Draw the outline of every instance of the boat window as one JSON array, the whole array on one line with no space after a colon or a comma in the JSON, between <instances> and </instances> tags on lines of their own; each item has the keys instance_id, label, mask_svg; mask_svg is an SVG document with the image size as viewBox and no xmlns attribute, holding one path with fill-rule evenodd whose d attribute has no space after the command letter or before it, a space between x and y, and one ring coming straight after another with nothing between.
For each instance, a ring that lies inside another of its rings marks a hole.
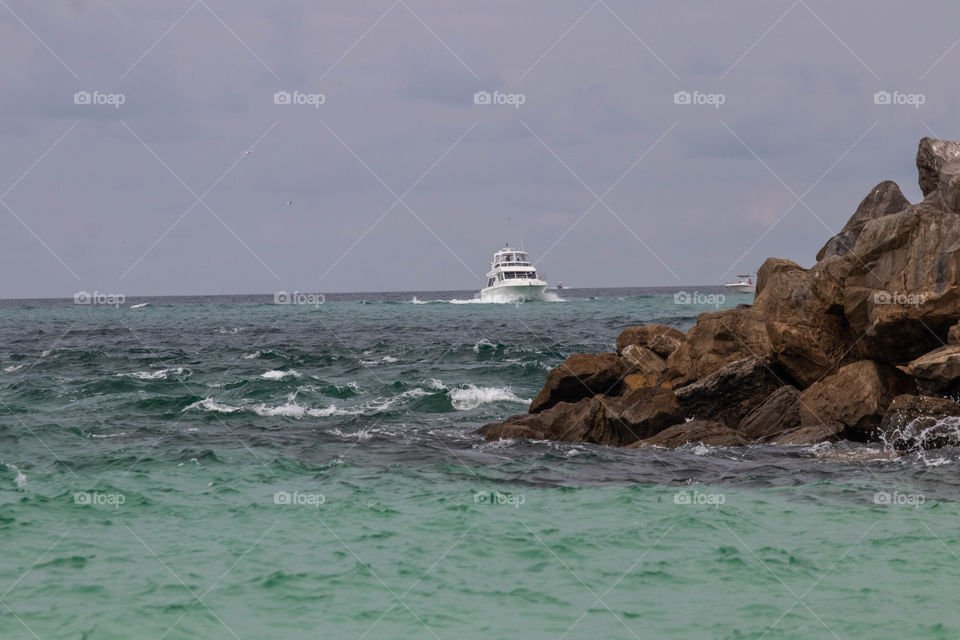
<instances>
[{"instance_id":1,"label":"boat window","mask_svg":"<svg viewBox=\"0 0 960 640\"><path fill-rule=\"evenodd\" d=\"M495 279L494 278L490 278L487 285L488 287L493 285L495 283Z\"/></svg>"},{"instance_id":2,"label":"boat window","mask_svg":"<svg viewBox=\"0 0 960 640\"><path fill-rule=\"evenodd\" d=\"M504 275L502 272L498 274L497 278L501 281L504 279Z\"/></svg>"}]
</instances>

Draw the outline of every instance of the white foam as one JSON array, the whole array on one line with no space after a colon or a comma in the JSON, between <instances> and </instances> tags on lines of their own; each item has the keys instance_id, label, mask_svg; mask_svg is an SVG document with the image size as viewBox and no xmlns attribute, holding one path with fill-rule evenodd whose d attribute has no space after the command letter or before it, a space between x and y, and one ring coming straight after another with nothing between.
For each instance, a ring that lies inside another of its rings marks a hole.
<instances>
[{"instance_id":1,"label":"white foam","mask_svg":"<svg viewBox=\"0 0 960 640\"><path fill-rule=\"evenodd\" d=\"M283 371L281 370L271 370L262 374L260 377L269 380L281 380L289 377L298 378L298 379L302 377L300 373L294 370Z\"/></svg>"},{"instance_id":2,"label":"white foam","mask_svg":"<svg viewBox=\"0 0 960 640\"><path fill-rule=\"evenodd\" d=\"M482 348L496 348L496 345L485 338L483 338L473 345L473 351L479 354Z\"/></svg>"},{"instance_id":3,"label":"white foam","mask_svg":"<svg viewBox=\"0 0 960 640\"><path fill-rule=\"evenodd\" d=\"M5 373L6 372L13 372L18 370L24 367L28 363L21 363L23 364L15 365L11 365L4 368Z\"/></svg>"},{"instance_id":4,"label":"white foam","mask_svg":"<svg viewBox=\"0 0 960 640\"><path fill-rule=\"evenodd\" d=\"M253 353L247 354L241 357L245 359L255 359L261 357L262 353L262 352L258 350Z\"/></svg>"},{"instance_id":5,"label":"white foam","mask_svg":"<svg viewBox=\"0 0 960 640\"><path fill-rule=\"evenodd\" d=\"M144 380L149 380L166 379L172 375L181 375L186 372L189 375L191 371L182 367L180 367L173 369L167 369L135 372L129 373L120 373L115 375L120 376L132 377Z\"/></svg>"},{"instance_id":6,"label":"white foam","mask_svg":"<svg viewBox=\"0 0 960 640\"><path fill-rule=\"evenodd\" d=\"M195 409L202 409L208 411L223 413L232 413L243 410L239 407L235 407L217 402L211 397L208 397L200 401L195 402L183 409L183 412Z\"/></svg>"},{"instance_id":7,"label":"white foam","mask_svg":"<svg viewBox=\"0 0 960 640\"><path fill-rule=\"evenodd\" d=\"M481 387L471 384L464 388L458 388L450 391L450 396L453 407L458 410L471 410L483 404L495 402L512 402L529 404L531 400L521 398L515 395L509 387Z\"/></svg>"},{"instance_id":8,"label":"white foam","mask_svg":"<svg viewBox=\"0 0 960 640\"><path fill-rule=\"evenodd\" d=\"M140 303L138 304L132 305L128 308L132 309L136 309L141 308L148 306L149 303Z\"/></svg>"},{"instance_id":9,"label":"white foam","mask_svg":"<svg viewBox=\"0 0 960 640\"><path fill-rule=\"evenodd\" d=\"M12 471L16 473L14 481L18 489L25 489L27 485L27 478L18 467L12 464L8 463L4 463L7 468Z\"/></svg>"}]
</instances>

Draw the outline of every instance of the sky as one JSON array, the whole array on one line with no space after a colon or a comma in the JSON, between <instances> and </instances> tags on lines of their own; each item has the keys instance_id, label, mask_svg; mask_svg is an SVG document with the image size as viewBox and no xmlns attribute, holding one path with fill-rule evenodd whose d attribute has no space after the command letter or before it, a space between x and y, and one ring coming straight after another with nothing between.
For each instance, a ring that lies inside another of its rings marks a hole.
<instances>
[{"instance_id":1,"label":"sky","mask_svg":"<svg viewBox=\"0 0 960 640\"><path fill-rule=\"evenodd\" d=\"M776 255L810 266L818 249L841 227L875 184L894 179L912 202L920 199L915 166L916 145L923 135L959 140L957 71L960 60L956 0L791 0L577 1L303 0L149 0L138 2L0 0L0 298L69 297L79 290L145 295L480 289L493 252L507 242L524 246L546 278L575 287L684 286L722 283Z\"/></svg>"}]
</instances>

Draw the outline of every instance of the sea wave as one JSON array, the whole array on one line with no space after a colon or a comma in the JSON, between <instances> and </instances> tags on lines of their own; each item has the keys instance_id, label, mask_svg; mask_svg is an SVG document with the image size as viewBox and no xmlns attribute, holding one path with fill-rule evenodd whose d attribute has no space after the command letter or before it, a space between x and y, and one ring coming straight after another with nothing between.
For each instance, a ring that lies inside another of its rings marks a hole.
<instances>
[{"instance_id":1,"label":"sea wave","mask_svg":"<svg viewBox=\"0 0 960 640\"><path fill-rule=\"evenodd\" d=\"M261 374L260 378L270 380L282 380L290 377L299 379L303 375L295 370L271 370Z\"/></svg>"},{"instance_id":2,"label":"sea wave","mask_svg":"<svg viewBox=\"0 0 960 640\"><path fill-rule=\"evenodd\" d=\"M529 404L531 400L518 397L509 387L480 387L470 384L463 387L450 390L449 394L454 408L461 411L474 409L483 404L498 402L511 402Z\"/></svg>"},{"instance_id":3,"label":"sea wave","mask_svg":"<svg viewBox=\"0 0 960 640\"><path fill-rule=\"evenodd\" d=\"M127 373L118 373L117 376L124 377L131 377L143 380L152 380L167 379L172 376L179 376L183 375L188 376L192 373L190 369L181 367L158 370L140 371Z\"/></svg>"}]
</instances>

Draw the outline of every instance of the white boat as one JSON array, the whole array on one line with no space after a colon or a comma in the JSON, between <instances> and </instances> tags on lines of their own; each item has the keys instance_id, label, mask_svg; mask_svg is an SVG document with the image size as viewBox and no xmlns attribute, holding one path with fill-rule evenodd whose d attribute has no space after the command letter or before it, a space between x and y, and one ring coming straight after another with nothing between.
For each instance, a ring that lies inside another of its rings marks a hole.
<instances>
[{"instance_id":1,"label":"white boat","mask_svg":"<svg viewBox=\"0 0 960 640\"><path fill-rule=\"evenodd\" d=\"M543 300L545 291L548 285L546 281L540 279L526 252L507 246L495 253L487 277L487 285L479 293L481 301L513 302L539 300Z\"/></svg>"},{"instance_id":2,"label":"white boat","mask_svg":"<svg viewBox=\"0 0 960 640\"><path fill-rule=\"evenodd\" d=\"M755 294L756 290L755 275L747 274L742 275L737 275L737 282L724 284L729 293L743 294Z\"/></svg>"}]
</instances>

